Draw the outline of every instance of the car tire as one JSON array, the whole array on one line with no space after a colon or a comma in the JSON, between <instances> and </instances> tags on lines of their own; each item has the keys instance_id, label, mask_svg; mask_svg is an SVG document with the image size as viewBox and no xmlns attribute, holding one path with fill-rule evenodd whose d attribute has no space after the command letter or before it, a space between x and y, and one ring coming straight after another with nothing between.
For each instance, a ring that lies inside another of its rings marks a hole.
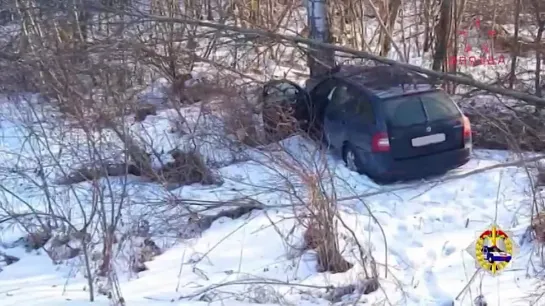
<instances>
[{"instance_id":1,"label":"car tire","mask_svg":"<svg viewBox=\"0 0 545 306\"><path fill-rule=\"evenodd\" d=\"M389 185L398 182L398 180L392 178L388 178L376 176L367 175L378 185Z\"/></svg>"},{"instance_id":2,"label":"car tire","mask_svg":"<svg viewBox=\"0 0 545 306\"><path fill-rule=\"evenodd\" d=\"M371 179L375 183L378 185L388 185L396 182L399 180L392 178L388 177L376 176L371 173L365 169L365 160L357 152L351 144L347 142L344 145L342 149L342 157L346 167L351 171L349 164L348 165L350 153L351 153L356 157L355 162L355 172L365 175Z\"/></svg>"},{"instance_id":3,"label":"car tire","mask_svg":"<svg viewBox=\"0 0 545 306\"><path fill-rule=\"evenodd\" d=\"M364 164L362 160L360 155L358 153L350 143L346 143L343 147L342 154L343 160L346 166L349 170L357 172L360 174L366 174L365 170L364 169Z\"/></svg>"},{"instance_id":4,"label":"car tire","mask_svg":"<svg viewBox=\"0 0 545 306\"><path fill-rule=\"evenodd\" d=\"M329 140L329 136L328 136L326 131L324 129L321 134L322 135L320 139L318 140L317 140L323 147L328 148L326 149L332 148L331 144Z\"/></svg>"}]
</instances>

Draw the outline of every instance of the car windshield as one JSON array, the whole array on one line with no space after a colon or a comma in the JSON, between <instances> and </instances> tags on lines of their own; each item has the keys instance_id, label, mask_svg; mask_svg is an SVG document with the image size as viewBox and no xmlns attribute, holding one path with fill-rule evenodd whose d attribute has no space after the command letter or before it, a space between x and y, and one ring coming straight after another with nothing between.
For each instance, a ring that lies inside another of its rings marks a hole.
<instances>
[{"instance_id":1,"label":"car windshield","mask_svg":"<svg viewBox=\"0 0 545 306\"><path fill-rule=\"evenodd\" d=\"M460 116L458 109L452 100L444 92L439 91L422 94L405 96L385 101L385 109L388 125L396 127L406 127L418 124L423 124L427 122L453 118Z\"/></svg>"},{"instance_id":2,"label":"car windshield","mask_svg":"<svg viewBox=\"0 0 545 306\"><path fill-rule=\"evenodd\" d=\"M490 248L489 246L489 251L492 252L501 252L503 251L496 246L491 246Z\"/></svg>"}]
</instances>

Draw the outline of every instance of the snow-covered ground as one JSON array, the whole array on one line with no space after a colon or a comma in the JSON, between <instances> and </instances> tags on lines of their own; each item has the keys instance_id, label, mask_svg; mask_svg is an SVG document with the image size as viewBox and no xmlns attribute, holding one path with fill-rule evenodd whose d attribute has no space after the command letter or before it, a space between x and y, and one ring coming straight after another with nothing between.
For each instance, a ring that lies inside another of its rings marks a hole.
<instances>
[{"instance_id":1,"label":"snow-covered ground","mask_svg":"<svg viewBox=\"0 0 545 306\"><path fill-rule=\"evenodd\" d=\"M522 167L506 167L483 171L478 170L520 158L509 152L476 150L469 164L432 181L379 186L364 176L350 172L336 156L318 154L314 143L297 136L262 149L235 146L237 137L227 136L217 115L203 114L204 109L197 105L179 110L162 110L140 123L127 120L127 131L157 157L165 157L170 150L195 145L222 179L223 185L193 185L174 188L134 177L104 179L98 182L112 207L123 207L120 235L129 233L140 220L149 221L151 238L164 252L146 263L147 271L135 273L130 266L131 239L116 252L115 269L123 298L128 306L190 305L331 305L329 286L340 287L362 283L363 275L358 244L377 261L381 289L367 295L347 291L334 303L345 304L429 306L453 305L472 305L477 296L484 295L489 305L529 305L536 293L537 275L542 269L525 234L529 222L533 196L528 174ZM87 182L64 186L54 184L62 169L69 170L91 162L95 149L104 160L119 161L124 159L123 146L113 133L95 131L92 138L47 110L41 110L33 96L29 104L0 100L0 252L19 258L18 262L5 266L0 262L0 305L86 305L90 303L82 256L55 264L43 250L27 252L19 243L26 231L2 219L9 213L27 213L31 210L60 215L79 229L96 206L95 185ZM304 228L295 217L305 209L306 187L286 162L309 171L325 165L330 172L323 180L325 190L336 199L339 212L339 241L343 256L355 266L346 273L317 273L315 253L301 250ZM521 250L507 271L495 278L481 273L466 287L476 270L474 260L465 250L482 230L486 229L494 222L512 233ZM200 234L188 236L188 216L203 209L205 203L228 203L249 198L266 205L266 209L254 211L234 220L223 216ZM270 63L263 59L263 71L255 79L268 80L272 75L295 80L305 73L303 65ZM462 66L459 70L482 80L495 79L498 72L505 73L510 67L508 58L505 65ZM409 51L408 62L426 67L432 55L415 52L413 39L402 39ZM214 51L211 60L229 67L235 60L242 70L248 68L230 51ZM139 96L145 102L164 102L160 80ZM106 296L96 293L94 306L111 304ZM169 131L181 121L180 112L185 120L182 133ZM532 66L532 59L519 59L519 70ZM289 26L288 34L301 31L303 21ZM366 25L370 37L378 26L368 19ZM293 47L281 45L276 53L293 53ZM238 56L251 57L253 45L247 45L249 52L239 52ZM194 203L180 206L180 200ZM95 232L98 222L87 231ZM460 173L476 173L457 178ZM393 49L388 57L397 58Z\"/></svg>"},{"instance_id":2,"label":"snow-covered ground","mask_svg":"<svg viewBox=\"0 0 545 306\"><path fill-rule=\"evenodd\" d=\"M224 182L221 186L192 185L173 189L154 183L137 180L133 177L104 180L99 183L113 188L110 193L112 203L124 199L123 219L127 222L145 219L151 224L153 240L165 251L146 264L148 271L132 274L122 254L116 261L121 293L127 305L329 305L325 292L327 287L357 284L363 275L356 240L377 260L381 289L358 299L359 303L374 305L448 305L464 288L475 271L474 260L464 249L475 240L477 232L484 230L495 220L502 229L511 231L521 250L508 270L496 278L480 273L454 305L471 305L479 294L485 295L488 305L527 305L535 288L535 279L526 277L541 268L529 264L533 246L522 237L528 225L532 196L528 175L524 169L515 167L501 168L480 172L476 170L518 158L508 152L476 150L470 163L434 181L398 184L384 187L375 184L366 177L348 171L337 157L328 154L323 160L309 140L296 136L279 143L280 150L245 148L223 160L227 154L221 128L213 119L201 119L197 106L181 110L188 121L201 120L201 128L191 128L181 137L168 131L176 111L164 110L140 123L132 123L130 130L158 152L165 152L184 143L197 141L209 162L220 166L217 170ZM17 116L20 111L5 111L1 123L3 135L0 145L2 154L2 196L0 206L18 212L27 212L31 209L46 211L46 194L35 184L38 157L54 178L58 170L57 161L68 168L71 163L83 163L86 139L75 129L64 129L55 118L43 116L38 120ZM15 242L25 234L21 229L0 224L0 251L19 258L18 262L0 268L0 305L88 305L88 288L80 257L57 265L42 251L27 252ZM294 217L294 212L303 207L296 197L306 190L296 176L279 161L299 161L307 170L324 162L331 171L329 193L335 193L340 218L353 233L339 225L341 249L345 258L356 265L344 274L318 273L313 252L298 253L297 246L302 246L302 228ZM266 210L253 212L235 220L223 217L197 237L182 239L172 231L183 226L182 208L164 203L173 198L196 201L230 201L248 196L268 206ZM93 185L80 183L73 186L49 186L49 196L62 204L54 212L65 213L76 226L82 223L87 204L91 206ZM121 147L112 136L102 135L104 150ZM338 303L355 303L359 294L352 293L343 297ZM97 295L95 305L109 304L105 296ZM478 173L458 179L444 179L471 171ZM78 148L78 161L72 148ZM111 159L121 158L112 153ZM29 126L35 127L31 136ZM201 130L208 132L199 136Z\"/></svg>"}]
</instances>

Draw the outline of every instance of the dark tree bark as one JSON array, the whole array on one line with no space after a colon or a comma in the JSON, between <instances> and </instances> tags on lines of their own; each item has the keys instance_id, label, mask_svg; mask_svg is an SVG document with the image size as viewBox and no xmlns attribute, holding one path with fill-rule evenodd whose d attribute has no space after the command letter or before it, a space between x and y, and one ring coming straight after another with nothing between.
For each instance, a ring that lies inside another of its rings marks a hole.
<instances>
[{"instance_id":1,"label":"dark tree bark","mask_svg":"<svg viewBox=\"0 0 545 306\"><path fill-rule=\"evenodd\" d=\"M387 14L384 14L385 23L387 27L387 31L393 32L395 24L401 4L401 0L389 0ZM386 33L383 33L382 47L381 50L380 55L386 57L389 53L391 49L391 41Z\"/></svg>"},{"instance_id":2,"label":"dark tree bark","mask_svg":"<svg viewBox=\"0 0 545 306\"><path fill-rule=\"evenodd\" d=\"M545 22L540 21L540 23L535 41L536 41L536 47L537 45L536 54L535 80L536 94L536 95L540 97L542 97L541 79L542 63L543 55L542 51L539 47L539 44L543 37L543 35L545 31Z\"/></svg>"},{"instance_id":3,"label":"dark tree bark","mask_svg":"<svg viewBox=\"0 0 545 306\"><path fill-rule=\"evenodd\" d=\"M423 52L427 52L430 50L432 39L432 33L430 25L431 21L430 14L430 4L431 6L430 0L426 0L422 2L423 8L422 10L424 14L424 29L425 33L424 34L425 36L423 46Z\"/></svg>"},{"instance_id":4,"label":"dark tree bark","mask_svg":"<svg viewBox=\"0 0 545 306\"><path fill-rule=\"evenodd\" d=\"M432 70L439 71L445 68L445 64L447 59L447 55L448 43L450 35L450 28L452 16L452 0L443 0L441 4L440 11L440 18L435 30L436 43L435 46L435 52L433 58Z\"/></svg>"},{"instance_id":5,"label":"dark tree bark","mask_svg":"<svg viewBox=\"0 0 545 306\"><path fill-rule=\"evenodd\" d=\"M516 0L515 13L515 17L514 42L512 50L512 59L510 72L509 79L509 88L513 88L516 75L516 71L517 59L520 49L518 41L519 39L520 16L521 10L521 0Z\"/></svg>"}]
</instances>

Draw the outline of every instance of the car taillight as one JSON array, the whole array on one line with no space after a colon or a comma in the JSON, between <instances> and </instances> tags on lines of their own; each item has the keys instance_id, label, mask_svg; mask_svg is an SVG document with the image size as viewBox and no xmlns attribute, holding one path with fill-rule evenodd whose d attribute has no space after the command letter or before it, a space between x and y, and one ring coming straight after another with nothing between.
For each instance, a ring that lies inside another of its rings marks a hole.
<instances>
[{"instance_id":1,"label":"car taillight","mask_svg":"<svg viewBox=\"0 0 545 306\"><path fill-rule=\"evenodd\" d=\"M388 137L387 133L382 132L375 134L372 138L372 152L388 152L390 149L389 137Z\"/></svg>"},{"instance_id":2,"label":"car taillight","mask_svg":"<svg viewBox=\"0 0 545 306\"><path fill-rule=\"evenodd\" d=\"M463 117L463 136L465 141L471 140L472 134L470 121L469 121L468 117L464 116Z\"/></svg>"}]
</instances>

